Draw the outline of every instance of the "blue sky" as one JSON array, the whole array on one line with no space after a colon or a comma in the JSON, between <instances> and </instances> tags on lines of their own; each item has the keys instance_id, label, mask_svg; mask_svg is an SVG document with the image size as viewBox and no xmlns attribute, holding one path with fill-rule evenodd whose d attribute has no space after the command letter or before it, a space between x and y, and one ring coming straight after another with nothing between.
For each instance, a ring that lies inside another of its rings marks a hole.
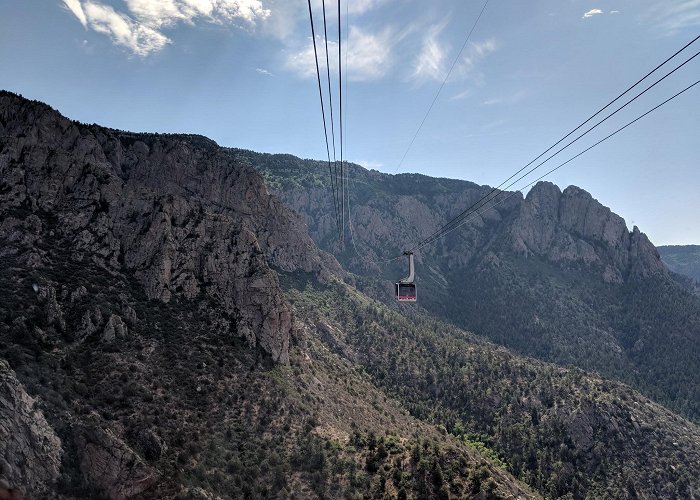
<instances>
[{"instance_id":1,"label":"blue sky","mask_svg":"<svg viewBox=\"0 0 700 500\"><path fill-rule=\"evenodd\" d=\"M346 102L346 159L386 172L417 172L493 185L499 184L672 53L700 33L700 0L491 0L420 133L399 169L399 162L483 4L483 0L349 0L349 28ZM323 159L325 154L306 0L0 0L0 87L49 103L72 119L135 131L200 133L223 145ZM549 177L561 187L577 184L646 233L657 244L700 243L700 85ZM561 157L561 162L699 78L700 56ZM332 55L337 51L337 4L328 4ZM320 0L312 0L320 33ZM700 40L683 53L688 57L700 49Z\"/></svg>"}]
</instances>

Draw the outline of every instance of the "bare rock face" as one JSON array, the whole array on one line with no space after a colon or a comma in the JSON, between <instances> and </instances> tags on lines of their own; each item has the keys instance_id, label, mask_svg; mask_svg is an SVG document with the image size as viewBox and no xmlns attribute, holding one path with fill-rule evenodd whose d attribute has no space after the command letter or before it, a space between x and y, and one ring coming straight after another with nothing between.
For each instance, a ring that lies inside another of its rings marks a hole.
<instances>
[{"instance_id":1,"label":"bare rock face","mask_svg":"<svg viewBox=\"0 0 700 500\"><path fill-rule=\"evenodd\" d=\"M575 186L570 186L562 192L553 183L539 182L532 189L524 201L511 229L512 249L525 256L532 254L542 256L556 262L566 261L597 265L600 269L602 280L611 283L620 283L627 279L635 279L647 277L653 274L667 272L655 248L644 234L635 227L630 233L623 219L601 204L585 191Z\"/></svg>"},{"instance_id":2,"label":"bare rock face","mask_svg":"<svg viewBox=\"0 0 700 500\"><path fill-rule=\"evenodd\" d=\"M102 340L109 342L118 339L122 339L127 337L128 333L128 327L121 318L121 317L115 314L112 314L106 324L104 331L102 335Z\"/></svg>"},{"instance_id":3,"label":"bare rock face","mask_svg":"<svg viewBox=\"0 0 700 500\"><path fill-rule=\"evenodd\" d=\"M41 498L51 490L60 473L62 450L62 444L50 426L33 398L29 396L6 361L0 359L0 479L4 480L10 487L18 490L32 498Z\"/></svg>"},{"instance_id":4,"label":"bare rock face","mask_svg":"<svg viewBox=\"0 0 700 500\"><path fill-rule=\"evenodd\" d=\"M49 240L68 241L65 258L78 262L88 259L112 274L131 274L139 280L148 298L170 303L175 295L190 300L207 295L235 320L230 333L244 337L278 361L286 364L293 313L283 299L275 269L313 273L323 280L342 270L334 258L317 250L302 219L269 194L261 177L231 152L202 137L131 134L71 122L43 104L28 101L4 91L0 95L0 237L29 249L24 257L31 269L45 266L42 244ZM120 316L100 317L99 311L86 312L76 338L83 339L101 331L106 342L127 334L127 326ZM53 289L42 291L48 318L60 328L65 325ZM80 300L81 290L70 292L71 301ZM126 310L123 317L128 321L134 312Z\"/></svg>"},{"instance_id":5,"label":"bare rock face","mask_svg":"<svg viewBox=\"0 0 700 500\"><path fill-rule=\"evenodd\" d=\"M109 430L102 429L98 426L91 427L85 426L79 430L79 434L77 440L79 449L82 451L81 470L91 484L104 492L110 499L120 500L137 496L158 482L159 477L156 471L145 463L135 452Z\"/></svg>"}]
</instances>

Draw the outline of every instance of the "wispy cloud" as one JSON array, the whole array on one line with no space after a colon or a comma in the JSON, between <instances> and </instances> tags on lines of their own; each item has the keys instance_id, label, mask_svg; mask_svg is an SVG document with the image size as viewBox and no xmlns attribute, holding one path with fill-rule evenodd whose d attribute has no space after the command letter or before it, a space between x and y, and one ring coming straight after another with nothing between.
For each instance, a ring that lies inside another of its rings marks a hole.
<instances>
[{"instance_id":1,"label":"wispy cloud","mask_svg":"<svg viewBox=\"0 0 700 500\"><path fill-rule=\"evenodd\" d=\"M65 5L78 19L83 26L83 27L87 28L87 19L81 4L79 0L63 0Z\"/></svg>"},{"instance_id":2,"label":"wispy cloud","mask_svg":"<svg viewBox=\"0 0 700 500\"><path fill-rule=\"evenodd\" d=\"M682 30L695 27L700 26L700 0L683 0L671 2L663 2L655 6L649 10L648 15L662 32L667 35L672 35Z\"/></svg>"},{"instance_id":3,"label":"wispy cloud","mask_svg":"<svg viewBox=\"0 0 700 500\"><path fill-rule=\"evenodd\" d=\"M441 23L431 27L423 38L422 47L414 63L414 67L412 77L417 80L442 80L446 75L445 61L448 50L448 46L441 44L438 39L439 35L447 23Z\"/></svg>"},{"instance_id":4,"label":"wispy cloud","mask_svg":"<svg viewBox=\"0 0 700 500\"><path fill-rule=\"evenodd\" d=\"M154 51L160 50L171 41L166 36L150 26L136 22L126 15L117 12L110 6L88 1L82 4L88 27L99 33L109 36L115 44L126 47L139 56L145 56Z\"/></svg>"},{"instance_id":5,"label":"wispy cloud","mask_svg":"<svg viewBox=\"0 0 700 500\"><path fill-rule=\"evenodd\" d=\"M163 49L171 40L163 33L163 29L171 28L180 23L193 24L199 20L218 24L233 23L241 21L251 25L267 18L271 10L263 8L262 0L125 0L127 12L119 12L109 5L90 0L62 0L64 5L79 21L84 27L109 36L115 44L126 48L136 55L145 56Z\"/></svg>"},{"instance_id":6,"label":"wispy cloud","mask_svg":"<svg viewBox=\"0 0 700 500\"><path fill-rule=\"evenodd\" d=\"M378 169L384 167L384 163L380 161L372 160L358 160L353 162L366 168L367 169Z\"/></svg>"},{"instance_id":7,"label":"wispy cloud","mask_svg":"<svg viewBox=\"0 0 700 500\"><path fill-rule=\"evenodd\" d=\"M350 2L349 2L347 6L350 14L363 14L370 11L374 10L389 2L389 0L355 0Z\"/></svg>"},{"instance_id":8,"label":"wispy cloud","mask_svg":"<svg viewBox=\"0 0 700 500\"><path fill-rule=\"evenodd\" d=\"M465 90L458 93L450 98L450 100L459 100L464 99L472 95L473 91L471 88Z\"/></svg>"},{"instance_id":9,"label":"wispy cloud","mask_svg":"<svg viewBox=\"0 0 700 500\"><path fill-rule=\"evenodd\" d=\"M348 54L347 64L344 68L348 79L355 81L367 81L380 79L389 72L393 63L393 47L396 42L395 30L388 28L379 33L369 33L358 27L350 26L350 39L351 49ZM285 67L301 78L315 78L316 74L313 45L310 36L302 49L293 51L289 54L285 62ZM319 36L316 41L319 52L319 63L321 70L325 72L325 57L320 54L325 51L323 39ZM336 57L330 57L330 70L334 75L338 69ZM337 42L328 40L329 50L333 54L337 54Z\"/></svg>"},{"instance_id":10,"label":"wispy cloud","mask_svg":"<svg viewBox=\"0 0 700 500\"><path fill-rule=\"evenodd\" d=\"M525 96L526 92L524 90L520 90L512 94L503 96L493 97L486 100L481 103L484 106L502 105L513 104L518 102Z\"/></svg>"},{"instance_id":11,"label":"wispy cloud","mask_svg":"<svg viewBox=\"0 0 700 500\"><path fill-rule=\"evenodd\" d=\"M584 19L590 18L596 15L604 14L602 10L598 8L594 8L584 13L582 17Z\"/></svg>"},{"instance_id":12,"label":"wispy cloud","mask_svg":"<svg viewBox=\"0 0 700 500\"><path fill-rule=\"evenodd\" d=\"M274 75L274 74L267 70L263 68L256 68L255 71L260 74L273 77Z\"/></svg>"},{"instance_id":13,"label":"wispy cloud","mask_svg":"<svg viewBox=\"0 0 700 500\"><path fill-rule=\"evenodd\" d=\"M464 78L469 78L473 80L479 81L483 79L483 75L478 69L478 64L489 55L498 50L498 44L493 38L478 42L469 42L466 52L462 57L457 69L459 74Z\"/></svg>"}]
</instances>

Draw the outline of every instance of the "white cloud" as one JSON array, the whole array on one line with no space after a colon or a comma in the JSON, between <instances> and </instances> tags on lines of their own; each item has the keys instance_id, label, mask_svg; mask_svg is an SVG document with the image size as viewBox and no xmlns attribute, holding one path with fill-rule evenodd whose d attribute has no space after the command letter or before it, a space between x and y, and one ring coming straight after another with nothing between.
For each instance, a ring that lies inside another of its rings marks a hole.
<instances>
[{"instance_id":1,"label":"white cloud","mask_svg":"<svg viewBox=\"0 0 700 500\"><path fill-rule=\"evenodd\" d=\"M261 0L126 0L128 10L141 21L152 26L171 26L179 22L192 23L197 17L204 17L213 22L231 22L240 19L252 24L260 19L264 19L270 15L270 10L263 7Z\"/></svg>"},{"instance_id":2,"label":"white cloud","mask_svg":"<svg viewBox=\"0 0 700 500\"><path fill-rule=\"evenodd\" d=\"M373 80L383 77L391 69L392 61L392 51L395 41L401 37L394 37L394 30L388 28L377 34L368 33L358 27L352 26L350 30L348 44L349 48L347 66L346 70L350 79L358 81Z\"/></svg>"},{"instance_id":3,"label":"white cloud","mask_svg":"<svg viewBox=\"0 0 700 500\"><path fill-rule=\"evenodd\" d=\"M440 81L446 76L453 56L449 56L449 46L440 42L439 35L447 25L449 20L445 20L444 22L430 27L423 38L422 47L413 65L412 78L419 80L425 80L430 79ZM499 48L494 38L478 42L468 42L449 79L466 79L479 80L484 77L477 69L477 64ZM452 98L457 99L466 97L467 93L463 92Z\"/></svg>"},{"instance_id":4,"label":"white cloud","mask_svg":"<svg viewBox=\"0 0 700 500\"><path fill-rule=\"evenodd\" d=\"M446 76L445 60L447 51L447 47L441 45L438 39L439 34L445 28L445 23L433 26L424 37L421 50L415 62L412 77L418 80L425 80L430 79L437 80L441 80Z\"/></svg>"},{"instance_id":5,"label":"white cloud","mask_svg":"<svg viewBox=\"0 0 700 500\"><path fill-rule=\"evenodd\" d=\"M525 90L519 90L513 94L491 98L486 100L481 103L484 106L501 105L512 104L516 103L522 99L525 95Z\"/></svg>"},{"instance_id":6,"label":"white cloud","mask_svg":"<svg viewBox=\"0 0 700 500\"><path fill-rule=\"evenodd\" d=\"M584 13L582 17L584 19L593 17L593 16L602 14L603 12L601 9L595 8Z\"/></svg>"},{"instance_id":7,"label":"white cloud","mask_svg":"<svg viewBox=\"0 0 700 500\"><path fill-rule=\"evenodd\" d=\"M343 63L345 74L351 81L367 81L380 79L391 69L392 61L392 51L396 38L392 29L388 28L377 34L369 33L355 26L350 26L347 66ZM285 63L286 68L302 78L316 78L316 70L313 45L310 36L305 47L290 54ZM337 42L328 40L331 74L337 74L338 68L337 53L338 49ZM326 73L325 45L322 37L318 36L316 42L319 60L319 66L322 73Z\"/></svg>"},{"instance_id":8,"label":"white cloud","mask_svg":"<svg viewBox=\"0 0 700 500\"><path fill-rule=\"evenodd\" d=\"M145 56L154 51L160 50L171 41L161 33L150 27L134 21L127 16L117 12L110 6L100 4L87 1L82 5L90 28L98 32L109 36L115 44L123 46L129 49L134 53L141 56Z\"/></svg>"},{"instance_id":9,"label":"white cloud","mask_svg":"<svg viewBox=\"0 0 700 500\"><path fill-rule=\"evenodd\" d=\"M384 167L384 163L380 161L372 160L355 160L357 161L353 161L353 162L366 168L367 169L378 169Z\"/></svg>"},{"instance_id":10,"label":"white cloud","mask_svg":"<svg viewBox=\"0 0 700 500\"><path fill-rule=\"evenodd\" d=\"M83 26L83 27L87 28L87 20L81 4L79 0L63 0L65 5L78 19Z\"/></svg>"},{"instance_id":11,"label":"white cloud","mask_svg":"<svg viewBox=\"0 0 700 500\"><path fill-rule=\"evenodd\" d=\"M84 27L109 36L115 44L125 47L137 55L144 56L160 50L172 41L161 31L181 23L194 24L196 20L202 19L207 22L221 24L242 21L252 26L268 18L271 10L264 8L261 0L125 0L128 13L117 12L113 7L91 0L62 0L65 5L78 19Z\"/></svg>"},{"instance_id":12,"label":"white cloud","mask_svg":"<svg viewBox=\"0 0 700 500\"><path fill-rule=\"evenodd\" d=\"M621 12L618 10L612 10L608 13L613 14L617 14Z\"/></svg>"},{"instance_id":13,"label":"white cloud","mask_svg":"<svg viewBox=\"0 0 700 500\"><path fill-rule=\"evenodd\" d=\"M348 3L347 7L350 14L362 14L370 11L375 9L388 2L388 0L353 0Z\"/></svg>"},{"instance_id":14,"label":"white cloud","mask_svg":"<svg viewBox=\"0 0 700 500\"><path fill-rule=\"evenodd\" d=\"M458 93L450 98L450 100L459 100L464 99L472 95L473 91L471 88L469 88L465 90Z\"/></svg>"},{"instance_id":15,"label":"white cloud","mask_svg":"<svg viewBox=\"0 0 700 500\"><path fill-rule=\"evenodd\" d=\"M682 30L695 27L700 26L700 0L681 0L683 1L665 2L661 3L651 9L648 14L648 17L652 18L654 23L667 35L672 35Z\"/></svg>"},{"instance_id":16,"label":"white cloud","mask_svg":"<svg viewBox=\"0 0 700 500\"><path fill-rule=\"evenodd\" d=\"M256 68L255 71L261 74L268 76L274 76L274 74L267 70L262 68Z\"/></svg>"},{"instance_id":17,"label":"white cloud","mask_svg":"<svg viewBox=\"0 0 700 500\"><path fill-rule=\"evenodd\" d=\"M479 80L483 77L482 73L477 70L478 63L497 50L498 46L497 42L493 39L490 39L479 42L469 42L468 47L457 68L460 75L465 78L469 78Z\"/></svg>"}]
</instances>

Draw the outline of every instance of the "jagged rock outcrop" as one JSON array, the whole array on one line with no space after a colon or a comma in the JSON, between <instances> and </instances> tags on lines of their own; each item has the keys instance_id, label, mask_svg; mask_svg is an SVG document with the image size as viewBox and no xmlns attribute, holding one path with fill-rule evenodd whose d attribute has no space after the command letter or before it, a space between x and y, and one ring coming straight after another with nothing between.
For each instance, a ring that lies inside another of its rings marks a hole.
<instances>
[{"instance_id":1,"label":"jagged rock outcrop","mask_svg":"<svg viewBox=\"0 0 700 500\"><path fill-rule=\"evenodd\" d=\"M571 185L562 192L553 183L539 182L528 193L512 226L511 230L513 250L525 256L533 254L545 257L555 262L564 261L578 261L589 265L596 264L604 281L611 283L621 283L626 279L638 279L667 272L655 248L644 234L635 226L632 232L628 231L624 219L602 205L587 192Z\"/></svg>"},{"instance_id":2,"label":"jagged rock outcrop","mask_svg":"<svg viewBox=\"0 0 700 500\"><path fill-rule=\"evenodd\" d=\"M116 339L124 339L128 334L128 327L121 318L121 317L113 313L108 320L102 335L102 340L108 342L112 341Z\"/></svg>"},{"instance_id":3,"label":"jagged rock outcrop","mask_svg":"<svg viewBox=\"0 0 700 500\"><path fill-rule=\"evenodd\" d=\"M46 420L35 399L29 396L6 361L0 358L0 476L10 487L34 498L41 498L46 495L59 476L62 456L62 443Z\"/></svg>"},{"instance_id":4,"label":"jagged rock outcrop","mask_svg":"<svg viewBox=\"0 0 700 500\"><path fill-rule=\"evenodd\" d=\"M103 429L98 426L84 426L76 432L78 446L82 453L81 470L92 485L101 490L112 500L121 500L139 495L158 482L159 477L156 471L145 463L131 448L118 438L108 429Z\"/></svg>"},{"instance_id":5,"label":"jagged rock outcrop","mask_svg":"<svg viewBox=\"0 0 700 500\"><path fill-rule=\"evenodd\" d=\"M65 257L78 262L88 259L113 273L132 274L141 282L148 298L168 302L176 295L192 301L202 293L221 305L235 320L230 333L244 337L279 361L285 364L293 315L282 297L276 274L270 266L286 271L303 271L328 279L330 272L342 272L333 258L318 251L307 233L303 220L269 194L259 174L205 137L132 134L72 122L43 104L28 101L4 91L0 95L0 239L13 242L28 264L37 269L46 263L45 246L51 242L64 247ZM126 325L109 316L105 325L98 312L85 314L77 338L85 338L102 328L105 341L126 334ZM63 325L54 290L48 287L41 292L53 322ZM70 300L79 298L75 290Z\"/></svg>"}]
</instances>

